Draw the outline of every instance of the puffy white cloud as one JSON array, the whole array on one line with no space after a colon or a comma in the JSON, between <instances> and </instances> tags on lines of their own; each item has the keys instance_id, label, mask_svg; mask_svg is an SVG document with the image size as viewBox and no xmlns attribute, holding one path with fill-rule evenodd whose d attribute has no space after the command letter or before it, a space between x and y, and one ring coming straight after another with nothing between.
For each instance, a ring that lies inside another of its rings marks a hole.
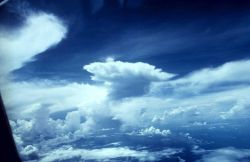
<instances>
[{"instance_id":1,"label":"puffy white cloud","mask_svg":"<svg viewBox=\"0 0 250 162\"><path fill-rule=\"evenodd\" d=\"M80 127L80 122L81 124L80 117L81 117L79 111L71 111L73 112L69 112L66 116L66 119L65 120L66 126L69 131L74 131L79 129Z\"/></svg>"},{"instance_id":2,"label":"puffy white cloud","mask_svg":"<svg viewBox=\"0 0 250 162\"><path fill-rule=\"evenodd\" d=\"M67 28L60 19L58 19L55 15L42 12L36 13L34 12L27 16L26 20L23 26L15 31L1 30L0 33L1 37L0 38L0 62L1 66L0 73L0 78L12 71L20 68L26 63L33 60L36 55L43 52L49 48L59 43L65 36L67 32Z\"/></svg>"},{"instance_id":3,"label":"puffy white cloud","mask_svg":"<svg viewBox=\"0 0 250 162\"><path fill-rule=\"evenodd\" d=\"M22 140L37 138L39 137L54 138L58 136L61 136L69 134L73 134L78 135L82 133L83 137L89 131L91 126L93 127L94 125L94 121L90 118L86 118L85 122L80 120L80 118L84 116L78 111L71 111L67 113L65 118L63 119L52 119L49 115L48 108L46 107L40 107L33 115L34 117L30 119L19 119L15 121L11 121L14 134L21 138L19 144L24 144ZM86 131L83 129L87 129Z\"/></svg>"},{"instance_id":4,"label":"puffy white cloud","mask_svg":"<svg viewBox=\"0 0 250 162\"><path fill-rule=\"evenodd\" d=\"M249 161L250 157L250 150L248 149L238 149L231 147L227 147L229 148L222 148L214 150L193 151L196 152L198 154L203 154L201 161L204 162L219 162L217 161L224 162L232 162L245 161Z\"/></svg>"},{"instance_id":5,"label":"puffy white cloud","mask_svg":"<svg viewBox=\"0 0 250 162\"><path fill-rule=\"evenodd\" d=\"M59 145L62 143L70 143L75 141L81 138L88 136L89 133L95 129L95 124L93 120L88 118L84 121L80 121L81 113L77 111L68 112L65 119L59 119L55 120L49 117L49 113L47 107L40 107L36 112L33 118L29 120L25 119L14 121L10 121L16 143L18 149L23 159L29 160L36 159L40 156L41 152L46 152L50 150L54 147ZM32 146L29 144L32 140Z\"/></svg>"},{"instance_id":6,"label":"puffy white cloud","mask_svg":"<svg viewBox=\"0 0 250 162\"><path fill-rule=\"evenodd\" d=\"M95 62L84 66L83 68L89 72L93 74L92 80L99 81L103 82L110 87L111 91L111 96L114 98L121 98L135 96L139 96L144 94L147 92L151 82L155 82L160 81L167 80L175 76L174 74L166 73L152 65L146 63L140 62L133 63L127 62L108 60L110 61L104 62Z\"/></svg>"},{"instance_id":7,"label":"puffy white cloud","mask_svg":"<svg viewBox=\"0 0 250 162\"><path fill-rule=\"evenodd\" d=\"M132 134L136 134L144 136L153 136L158 135L163 136L167 136L171 134L171 131L169 130L164 130L166 129L161 130L152 126L151 127L139 130L138 132L132 132Z\"/></svg>"},{"instance_id":8,"label":"puffy white cloud","mask_svg":"<svg viewBox=\"0 0 250 162\"><path fill-rule=\"evenodd\" d=\"M47 106L41 106L41 107L37 109L35 113L33 118L32 129L33 136L40 135L47 137L53 136L52 135L53 131L50 130L53 130L50 124L49 123L49 110Z\"/></svg>"},{"instance_id":9,"label":"puffy white cloud","mask_svg":"<svg viewBox=\"0 0 250 162\"><path fill-rule=\"evenodd\" d=\"M216 92L212 92L199 95L195 96L189 96L180 98L173 96L160 96L136 97L124 99L120 101L114 102L110 105L111 109L111 114L113 114L114 118L122 121L123 126L128 127L147 127L158 124L165 125L180 125L189 123L200 122L214 122L222 119L222 117L226 115L227 118L232 118L250 117L250 115L248 112L248 106L250 103L250 98L248 94L250 90L250 87L246 86L248 87L237 88Z\"/></svg>"},{"instance_id":10,"label":"puffy white cloud","mask_svg":"<svg viewBox=\"0 0 250 162\"><path fill-rule=\"evenodd\" d=\"M23 148L20 152L20 154L23 160L36 159L38 158L38 148L34 147L36 146L31 145L27 145L27 146Z\"/></svg>"},{"instance_id":11,"label":"puffy white cloud","mask_svg":"<svg viewBox=\"0 0 250 162\"><path fill-rule=\"evenodd\" d=\"M154 115L160 115L165 110L163 109L167 109L167 106L170 101L168 99L164 99L156 97L135 97L131 98L128 98L121 100L113 102L110 105L111 108L110 112L113 116L116 119L122 122L124 128L129 128L131 127L138 128L142 127L143 128L151 126L151 121Z\"/></svg>"},{"instance_id":12,"label":"puffy white cloud","mask_svg":"<svg viewBox=\"0 0 250 162\"><path fill-rule=\"evenodd\" d=\"M141 161L153 161L160 160L161 157L169 157L175 154L182 152L182 150L180 149L172 149L170 148L162 151L154 152L149 152L145 150L137 151L138 150L133 150L127 147L112 147L108 148L92 149L93 150L85 149L75 149L72 147L66 147L64 148L60 148L52 151L43 155L44 157L40 160L43 162L49 162L59 160L89 160L108 161L112 161L112 159L119 158L126 158L137 159Z\"/></svg>"}]
</instances>

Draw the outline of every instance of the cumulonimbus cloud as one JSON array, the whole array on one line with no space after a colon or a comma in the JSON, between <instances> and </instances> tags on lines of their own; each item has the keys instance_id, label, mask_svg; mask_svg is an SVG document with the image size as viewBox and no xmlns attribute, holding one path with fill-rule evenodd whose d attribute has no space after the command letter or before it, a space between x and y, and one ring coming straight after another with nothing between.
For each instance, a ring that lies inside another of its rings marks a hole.
<instances>
[{"instance_id":1,"label":"cumulonimbus cloud","mask_svg":"<svg viewBox=\"0 0 250 162\"><path fill-rule=\"evenodd\" d=\"M146 63L140 62L132 63L128 62L116 61L108 61L106 62L95 62L84 66L83 68L89 72L93 74L92 80L99 81L103 82L110 86L111 92L112 97L117 99L127 97L135 96L139 96L145 94L148 90L150 83L160 81L165 81L175 76L175 74L168 73L161 70L152 65Z\"/></svg>"}]
</instances>

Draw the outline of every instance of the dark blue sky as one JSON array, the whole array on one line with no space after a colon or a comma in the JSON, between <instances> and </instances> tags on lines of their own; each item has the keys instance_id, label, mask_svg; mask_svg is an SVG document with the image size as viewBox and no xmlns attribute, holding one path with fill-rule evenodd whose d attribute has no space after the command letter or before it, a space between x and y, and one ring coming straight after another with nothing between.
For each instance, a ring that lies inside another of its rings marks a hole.
<instances>
[{"instance_id":1,"label":"dark blue sky","mask_svg":"<svg viewBox=\"0 0 250 162\"><path fill-rule=\"evenodd\" d=\"M63 0L59 3L56 1L24 1L14 1L9 2L1 8L1 23L9 27L15 27L22 24L21 20L20 13L15 12L14 6L26 6L22 8L29 6L32 10L39 10L55 14L67 24L68 28L68 33L66 38L61 43L54 47L37 56L36 61L30 63L15 72L22 80L37 78L61 79L66 80L82 81L88 78L89 74L82 70L82 66L92 62L105 60L108 57L113 57L117 60L133 62L142 61L156 66L166 71L182 75L203 67L216 66L229 61L249 58L250 32L250 2L246 0L233 0L235 1L223 0L218 1L212 0L197 1L175 0L105 0L83 0L85 1L75 0L69 1ZM21 11L25 13L29 11Z\"/></svg>"}]
</instances>

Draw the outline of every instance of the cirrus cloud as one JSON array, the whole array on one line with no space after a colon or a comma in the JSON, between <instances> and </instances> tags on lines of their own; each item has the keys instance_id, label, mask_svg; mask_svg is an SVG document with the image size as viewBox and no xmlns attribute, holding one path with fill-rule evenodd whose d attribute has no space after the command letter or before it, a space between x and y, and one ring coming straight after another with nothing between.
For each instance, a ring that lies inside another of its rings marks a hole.
<instances>
[{"instance_id":1,"label":"cirrus cloud","mask_svg":"<svg viewBox=\"0 0 250 162\"><path fill-rule=\"evenodd\" d=\"M33 60L35 56L45 51L49 48L59 43L65 37L67 32L67 28L63 22L58 18L55 15L42 12L35 13L33 12L27 16L24 25L20 28L15 31L16 32L5 30L1 30L0 33L1 37L0 38L0 54L1 52L0 58L0 62L1 66L0 75L2 77L7 74L13 71L22 67L26 63Z\"/></svg>"}]
</instances>

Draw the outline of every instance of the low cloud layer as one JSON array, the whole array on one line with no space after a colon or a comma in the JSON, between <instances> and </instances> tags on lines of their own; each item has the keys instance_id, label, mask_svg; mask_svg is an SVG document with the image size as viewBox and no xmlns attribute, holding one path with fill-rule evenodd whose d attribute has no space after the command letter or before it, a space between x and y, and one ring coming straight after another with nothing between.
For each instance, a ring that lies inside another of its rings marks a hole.
<instances>
[{"instance_id":1,"label":"low cloud layer","mask_svg":"<svg viewBox=\"0 0 250 162\"><path fill-rule=\"evenodd\" d=\"M45 155L45 157L40 161L45 162L59 161L66 160L73 160L73 159L77 161L82 160L88 160L109 161L124 161L120 158L124 158L130 160L149 161L154 161L159 160L163 157L169 157L176 154L181 152L183 150L179 149L168 149L160 151L153 152L149 152L145 150L138 151L125 147L115 147L96 149L91 150L83 149L75 149L71 147L67 147L65 148L61 148L50 152L49 155ZM122 160L118 160L115 158L118 158Z\"/></svg>"},{"instance_id":2,"label":"low cloud layer","mask_svg":"<svg viewBox=\"0 0 250 162\"><path fill-rule=\"evenodd\" d=\"M250 150L248 149L238 149L231 147L227 147L229 148L222 148L214 150L208 150L198 151L195 153L199 154L203 153L202 159L197 161L198 162L219 162L217 161L224 162L234 162L245 161L249 161L250 159Z\"/></svg>"},{"instance_id":3,"label":"low cloud layer","mask_svg":"<svg viewBox=\"0 0 250 162\"><path fill-rule=\"evenodd\" d=\"M138 69L134 71L139 63L130 63L118 61L109 62L95 63L85 66L86 69L93 73L93 80L100 82L98 85L82 83L69 83L49 81L11 82L7 84L2 89L4 100L9 113L13 120L11 123L16 140L19 146L19 150L24 153L25 158L30 151L31 156L36 156L36 147L41 144L50 147L51 144L57 145L63 142L75 141L81 138L86 137L103 129L107 129L125 133L134 132L131 134L142 136L159 136L166 137L175 132L170 129L176 126L191 126L195 123L207 123L203 126L209 128L215 127L209 123L222 121L227 119L249 117L248 109L250 101L248 95L250 87L246 86L240 82L233 86L229 86L218 91L204 92L201 91L199 96L192 92L189 96L174 94L180 91L172 91L170 94L163 86L170 84L172 89L177 90L181 88L188 87L188 84L171 84L174 82L178 83L180 79L174 80L167 80L171 75L160 70L146 63L140 63ZM137 95L132 95L134 84L137 78L142 79L148 79L148 83L141 86L146 86L149 90ZM123 93L123 89L116 84L123 84L131 86L131 95L114 98L114 89L119 93ZM57 119L53 118L54 113L61 113L64 117ZM161 92L156 94L155 84L159 84L157 88L162 87ZM36 146L28 146L28 141L36 141ZM224 80L220 83L227 82L228 78ZM181 80L186 80L185 75ZM145 66L149 69L144 70Z\"/></svg>"},{"instance_id":4,"label":"low cloud layer","mask_svg":"<svg viewBox=\"0 0 250 162\"><path fill-rule=\"evenodd\" d=\"M5 104L9 108L8 112L13 115L13 119L20 118L21 116L26 118L33 115L30 115L35 112L39 107L47 107L51 113L74 108L89 107L98 107L97 105L101 103L107 97L107 92L105 88L98 86L86 84L72 83L63 83L52 81L48 81L43 81L19 82L12 82L6 83L2 88L2 92ZM90 109L90 111L85 113L92 113ZM20 110L23 113L19 114Z\"/></svg>"}]
</instances>

